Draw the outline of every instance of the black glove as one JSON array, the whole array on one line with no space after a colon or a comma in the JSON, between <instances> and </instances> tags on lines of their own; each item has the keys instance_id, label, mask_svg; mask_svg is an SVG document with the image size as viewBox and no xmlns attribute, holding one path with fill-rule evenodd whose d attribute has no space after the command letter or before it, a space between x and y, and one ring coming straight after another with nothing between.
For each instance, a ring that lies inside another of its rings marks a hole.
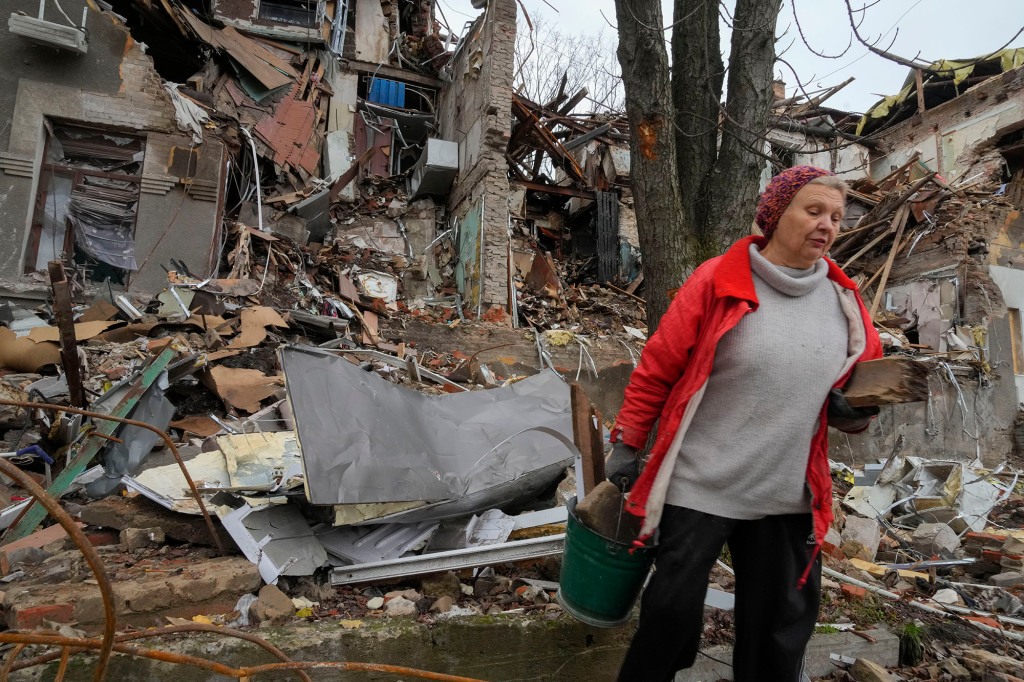
<instances>
[{"instance_id":1,"label":"black glove","mask_svg":"<svg viewBox=\"0 0 1024 682\"><path fill-rule=\"evenodd\" d=\"M607 479L618 487L622 493L628 492L639 476L640 460L638 450L620 441L613 445L612 451L606 462L605 467Z\"/></svg>"},{"instance_id":2,"label":"black glove","mask_svg":"<svg viewBox=\"0 0 1024 682\"><path fill-rule=\"evenodd\" d=\"M879 414L880 408L876 406L854 407L850 405L841 389L833 388L830 392L827 413L828 425L843 431L852 432L860 431L866 428L871 418Z\"/></svg>"}]
</instances>

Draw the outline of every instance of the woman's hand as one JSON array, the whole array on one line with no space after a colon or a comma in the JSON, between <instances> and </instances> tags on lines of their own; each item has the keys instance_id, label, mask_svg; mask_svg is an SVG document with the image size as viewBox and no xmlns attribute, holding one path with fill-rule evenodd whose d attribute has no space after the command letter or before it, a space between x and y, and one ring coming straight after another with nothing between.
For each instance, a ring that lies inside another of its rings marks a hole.
<instances>
[{"instance_id":1,"label":"woman's hand","mask_svg":"<svg viewBox=\"0 0 1024 682\"><path fill-rule=\"evenodd\" d=\"M605 465L607 479L616 485L622 493L628 492L639 476L639 455L638 450L620 441L613 445L613 449Z\"/></svg>"},{"instance_id":2,"label":"woman's hand","mask_svg":"<svg viewBox=\"0 0 1024 682\"><path fill-rule=\"evenodd\" d=\"M868 425L871 418L879 414L880 408L876 406L854 407L850 405L841 389L833 388L830 392L827 413L828 425L841 431L854 433L864 430Z\"/></svg>"}]
</instances>

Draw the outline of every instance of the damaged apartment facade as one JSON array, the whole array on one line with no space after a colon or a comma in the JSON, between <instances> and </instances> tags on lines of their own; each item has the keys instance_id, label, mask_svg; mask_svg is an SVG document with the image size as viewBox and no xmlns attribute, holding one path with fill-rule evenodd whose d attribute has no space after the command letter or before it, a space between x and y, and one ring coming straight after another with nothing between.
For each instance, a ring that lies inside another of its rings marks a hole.
<instances>
[{"instance_id":1,"label":"damaged apartment facade","mask_svg":"<svg viewBox=\"0 0 1024 682\"><path fill-rule=\"evenodd\" d=\"M624 117L572 114L587 92L562 92L551 102L533 103L513 91L516 2L491 0L475 22L449 27L431 2L408 0L207 0L201 3L67 0L65 18L31 0L14 0L7 38L0 42L0 82L11 95L0 102L0 292L11 297L44 298L46 263L65 254L86 285L156 294L178 270L198 279L231 276L242 267L224 250L233 234L276 235L301 244L364 246L393 253L406 305L412 309L444 305L461 316L539 328L605 312L600 296L578 284L605 284L637 308L624 323L642 329L642 266L629 186L629 136ZM964 459L998 461L1024 447L1019 405L1024 398L1022 170L1024 166L1024 53L1010 50L965 68L939 63L862 118L824 104L841 85L810 98L778 98L766 152L784 164L810 163L835 170L855 186L837 261L860 280L880 323L903 348L934 362L932 402L888 408L868 433L835 441L834 456L866 460L904 447ZM246 265L256 280L273 266L268 262Z\"/></svg>"},{"instance_id":2,"label":"damaged apartment facade","mask_svg":"<svg viewBox=\"0 0 1024 682\"><path fill-rule=\"evenodd\" d=\"M453 32L430 2L363 0L211 0L197 4L82 0L66 8L69 17L81 17L82 27L31 0L18 0L0 56L8 99L0 116L9 123L0 137L2 181L0 278L11 294L38 290L47 262L64 254L79 265L85 283L142 293L158 293L167 283L166 271L183 271L200 279L218 275L229 235L238 225L288 236L303 244L367 243L408 259L401 283L409 301L443 300L469 315L519 324L518 291L539 291L535 306L566 314L556 264L565 255L593 257L589 281L628 284L639 272L638 242L629 193L628 133L624 117L574 117L571 113L587 94L567 92L551 103L535 104L512 93L516 11L513 0L492 0L477 20ZM367 178L399 179L404 195L384 213L357 188Z\"/></svg>"},{"instance_id":3,"label":"damaged apartment facade","mask_svg":"<svg viewBox=\"0 0 1024 682\"><path fill-rule=\"evenodd\" d=\"M466 25L461 39L435 19L433 3L409 1L210 0L195 11L178 2L146 3L81 1L62 4L67 18L45 4L19 0L11 5L8 33L0 48L4 97L0 131L0 277L8 294L32 297L48 262L63 255L75 262L86 284L154 294L165 288L168 269L202 278L216 275L226 235L240 223L263 232L278 232L301 242L329 243L351 233L390 246L414 263L406 286L422 297L448 287L472 311L510 307L509 189L504 152L510 129L512 53L515 36L515 6L512 0L492 2L476 23ZM415 200L416 212L367 217L355 188L361 179L405 176L404 190ZM441 250L463 256L438 265L424 253L438 234L445 235Z\"/></svg>"},{"instance_id":4,"label":"damaged apartment facade","mask_svg":"<svg viewBox=\"0 0 1024 682\"><path fill-rule=\"evenodd\" d=\"M898 454L998 464L1014 453L1024 453L1024 363L1021 314L1024 298L1024 50L1012 49L976 60L938 62L910 74L902 91L880 102L863 116L851 117L819 108L813 121L782 121L770 135L772 152L786 151L794 163L809 163L836 170L852 185L846 225L830 255L859 284L889 352L915 355L932 366L929 402L886 407L865 434L832 439L832 457L837 460L864 462Z\"/></svg>"}]
</instances>

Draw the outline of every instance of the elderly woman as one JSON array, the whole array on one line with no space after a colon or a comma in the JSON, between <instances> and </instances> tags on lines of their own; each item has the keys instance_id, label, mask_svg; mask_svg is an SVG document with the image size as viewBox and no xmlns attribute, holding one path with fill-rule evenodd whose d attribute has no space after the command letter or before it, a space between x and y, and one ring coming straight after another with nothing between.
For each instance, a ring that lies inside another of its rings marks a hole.
<instances>
[{"instance_id":1,"label":"elderly woman","mask_svg":"<svg viewBox=\"0 0 1024 682\"><path fill-rule=\"evenodd\" d=\"M826 427L862 431L876 411L850 409L840 391L857 362L881 356L881 344L855 286L826 255L838 233L845 209L847 185L826 170L798 165L773 178L758 202L756 221L765 236L743 238L722 255L703 264L686 280L646 347L628 386L611 439L616 442L607 467L611 480L630 490L626 510L642 519L641 541L659 531L654 573L642 597L639 625L619 675L619 681L664 682L695 662L703 624L703 605L709 572L727 544L736 576L734 679L738 682L798 682L802 672L804 649L814 629L820 598L820 547L833 516ZM657 439L640 474L638 452L658 419Z\"/></svg>"}]
</instances>

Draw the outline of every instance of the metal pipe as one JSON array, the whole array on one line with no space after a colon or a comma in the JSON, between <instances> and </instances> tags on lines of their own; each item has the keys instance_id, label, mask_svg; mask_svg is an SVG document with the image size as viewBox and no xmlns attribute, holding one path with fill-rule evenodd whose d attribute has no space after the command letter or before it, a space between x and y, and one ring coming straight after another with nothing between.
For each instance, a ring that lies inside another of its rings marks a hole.
<instances>
[{"instance_id":1,"label":"metal pipe","mask_svg":"<svg viewBox=\"0 0 1024 682\"><path fill-rule=\"evenodd\" d=\"M115 638L115 643L123 643L131 641L168 635L195 632L207 632L243 640L255 644L283 662L287 663L293 660L277 647L256 635L227 627L193 623L189 624L174 625L134 632L118 634ZM10 670L14 671L43 664L57 659L63 655L59 652L50 652L33 658L24 660L13 666ZM310 678L303 670L297 670L296 675L305 682L311 682ZM64 647L62 651L67 651L68 647Z\"/></svg>"},{"instance_id":2,"label":"metal pipe","mask_svg":"<svg viewBox=\"0 0 1024 682\"><path fill-rule=\"evenodd\" d=\"M91 418L111 421L140 427L156 433L160 437L171 452L181 470L190 490L200 509L204 519L221 556L227 554L201 496L184 463L174 443L166 433L146 422L70 407L51 404L0 399L0 405L5 405L33 409L47 409L83 415Z\"/></svg>"},{"instance_id":3,"label":"metal pipe","mask_svg":"<svg viewBox=\"0 0 1024 682\"><path fill-rule=\"evenodd\" d=\"M238 679L253 677L258 674L283 670L329 669L368 672L381 672L443 682L485 682L478 679L437 673L399 666L354 662L284 662L235 669L220 663L189 655L131 646L121 643L113 643L113 650L125 654L172 663L189 665ZM66 637L58 635L6 632L0 634L0 643L28 644L71 647L85 649L98 649L102 647L102 641L95 639Z\"/></svg>"},{"instance_id":4,"label":"metal pipe","mask_svg":"<svg viewBox=\"0 0 1024 682\"><path fill-rule=\"evenodd\" d=\"M60 505L58 501L19 468L6 460L0 458L0 471L34 496L37 500L64 529L79 548L95 577L102 597L105 618L103 639L99 647L100 651L94 677L95 682L101 682L104 678L114 644L117 623L113 602L113 592L111 584L98 553L72 518Z\"/></svg>"}]
</instances>

